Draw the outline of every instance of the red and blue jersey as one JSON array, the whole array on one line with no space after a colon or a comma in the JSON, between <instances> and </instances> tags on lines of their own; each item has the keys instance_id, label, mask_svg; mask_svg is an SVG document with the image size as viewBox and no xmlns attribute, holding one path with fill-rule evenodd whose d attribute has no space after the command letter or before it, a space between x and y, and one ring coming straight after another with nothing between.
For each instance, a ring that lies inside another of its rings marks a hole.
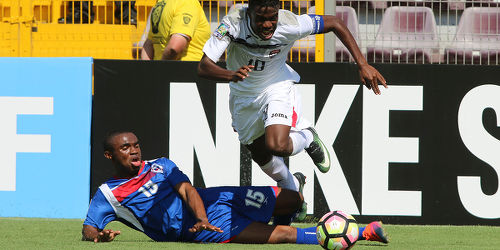
<instances>
[{"instance_id":1,"label":"red and blue jersey","mask_svg":"<svg viewBox=\"0 0 500 250\"><path fill-rule=\"evenodd\" d=\"M189 181L188 177L171 161L165 158L158 159L144 162L136 177L129 179L110 179L101 185L92 199L84 224L92 226L102 230L109 222L117 220L135 229L143 232L155 241L187 241L210 242L228 242L253 221L268 222L273 212L276 200L275 190L271 187L223 187L198 189L200 196L203 200L209 221L212 225L220 227L225 233L220 233L205 231L193 234L187 230L196 223L195 218L187 208L182 199L173 187L179 183Z\"/></svg>"}]
</instances>

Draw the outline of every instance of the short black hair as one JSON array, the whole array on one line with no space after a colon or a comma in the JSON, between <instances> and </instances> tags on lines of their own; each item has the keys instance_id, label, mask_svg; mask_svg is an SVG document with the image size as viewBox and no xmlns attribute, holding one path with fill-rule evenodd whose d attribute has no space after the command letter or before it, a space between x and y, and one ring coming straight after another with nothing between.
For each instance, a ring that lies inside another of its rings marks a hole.
<instances>
[{"instance_id":1,"label":"short black hair","mask_svg":"<svg viewBox=\"0 0 500 250\"><path fill-rule=\"evenodd\" d=\"M113 152L113 146L111 142L112 138L120 134L127 133L131 133L135 134L133 131L129 130L114 130L106 133L106 135L103 141L103 145L104 151L108 151Z\"/></svg>"},{"instance_id":2,"label":"short black hair","mask_svg":"<svg viewBox=\"0 0 500 250\"><path fill-rule=\"evenodd\" d=\"M279 10L280 6L280 1L278 0L249 0L248 4L248 8L251 9L252 9L257 6L262 7L277 7Z\"/></svg>"}]
</instances>

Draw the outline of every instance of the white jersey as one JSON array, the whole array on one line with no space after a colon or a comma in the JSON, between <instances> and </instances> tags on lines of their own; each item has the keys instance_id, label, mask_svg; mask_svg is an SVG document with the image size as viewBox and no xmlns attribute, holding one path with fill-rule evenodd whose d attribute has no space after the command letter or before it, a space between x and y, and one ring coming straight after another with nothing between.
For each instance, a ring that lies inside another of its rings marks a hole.
<instances>
[{"instance_id":1,"label":"white jersey","mask_svg":"<svg viewBox=\"0 0 500 250\"><path fill-rule=\"evenodd\" d=\"M300 39L312 34L318 33L319 25L314 16L304 15L298 15L286 10L279 10L277 27L271 39L267 40L263 40L251 29L246 7L238 7L231 11L228 15L223 18L219 26L204 46L203 51L212 61L217 62L227 47L227 56L226 61L228 70L235 71L245 65L254 65L254 69L244 81L230 82L230 87L232 95L247 96L255 96L263 92L266 88L275 83L287 80L298 82L301 78L291 67L286 64L287 57L291 48L296 40Z\"/></svg>"}]
</instances>

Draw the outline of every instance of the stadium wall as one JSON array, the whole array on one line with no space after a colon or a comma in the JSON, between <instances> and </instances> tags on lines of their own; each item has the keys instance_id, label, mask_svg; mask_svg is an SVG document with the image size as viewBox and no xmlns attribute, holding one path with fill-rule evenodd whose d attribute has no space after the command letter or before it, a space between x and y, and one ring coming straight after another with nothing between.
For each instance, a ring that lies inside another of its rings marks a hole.
<instances>
[{"instance_id":1,"label":"stadium wall","mask_svg":"<svg viewBox=\"0 0 500 250\"><path fill-rule=\"evenodd\" d=\"M90 185L90 135L92 94L91 90L92 76L92 58L0 58L0 137L2 141L0 145L0 174L0 217L82 218L86 215Z\"/></svg>"},{"instance_id":2,"label":"stadium wall","mask_svg":"<svg viewBox=\"0 0 500 250\"><path fill-rule=\"evenodd\" d=\"M290 64L303 77L299 86L302 95L304 112L309 120L314 121L316 128L330 148L333 166L327 174L318 173L307 155L302 153L287 160L292 172L301 171L309 178L304 193L310 209L317 216L334 209L340 209L355 215L362 222L381 218L385 223L408 224L471 224L500 225L500 193L498 189L498 174L500 170L500 123L495 114L500 111L500 71L494 66L422 65L375 65L386 77L390 87L377 96L359 84L356 66L352 64L322 63ZM238 142L236 133L232 131L228 105L229 84L201 79L196 76L196 62L159 62L95 60L95 84L92 137L92 159L91 194L111 173L111 166L103 156L102 140L107 130L132 128L140 137L145 160L168 155L192 179L195 186L202 187L221 185L276 185L251 160L248 152Z\"/></svg>"}]
</instances>

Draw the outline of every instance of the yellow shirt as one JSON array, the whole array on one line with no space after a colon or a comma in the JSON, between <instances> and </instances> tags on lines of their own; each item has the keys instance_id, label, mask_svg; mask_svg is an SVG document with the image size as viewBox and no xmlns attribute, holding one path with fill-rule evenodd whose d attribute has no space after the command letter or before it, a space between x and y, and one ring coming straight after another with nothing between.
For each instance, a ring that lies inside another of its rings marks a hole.
<instances>
[{"instance_id":1,"label":"yellow shirt","mask_svg":"<svg viewBox=\"0 0 500 250\"><path fill-rule=\"evenodd\" d=\"M161 60L163 51L168 43L171 35L177 33L189 36L191 39L187 48L181 57L180 61L198 61L202 58L203 54L202 50L205 43L211 35L210 26L207 20L204 12L198 0L158 0L152 11L151 22L151 28L147 37L153 42L155 60Z\"/></svg>"}]
</instances>

